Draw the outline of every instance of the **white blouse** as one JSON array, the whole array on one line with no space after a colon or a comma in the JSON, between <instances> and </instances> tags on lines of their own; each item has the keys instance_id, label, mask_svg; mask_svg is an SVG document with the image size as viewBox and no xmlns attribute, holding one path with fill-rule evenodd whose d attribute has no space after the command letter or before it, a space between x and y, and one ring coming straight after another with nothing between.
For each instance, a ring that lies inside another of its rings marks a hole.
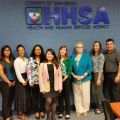
<instances>
[{"instance_id":1,"label":"white blouse","mask_svg":"<svg viewBox=\"0 0 120 120\"><path fill-rule=\"evenodd\" d=\"M15 59L14 64L15 72L17 77L19 81L19 82L24 83L25 83L25 81L22 76L21 74L26 72L27 67L28 63L28 59L26 57L23 61L22 59L18 57L18 58Z\"/></svg>"}]
</instances>

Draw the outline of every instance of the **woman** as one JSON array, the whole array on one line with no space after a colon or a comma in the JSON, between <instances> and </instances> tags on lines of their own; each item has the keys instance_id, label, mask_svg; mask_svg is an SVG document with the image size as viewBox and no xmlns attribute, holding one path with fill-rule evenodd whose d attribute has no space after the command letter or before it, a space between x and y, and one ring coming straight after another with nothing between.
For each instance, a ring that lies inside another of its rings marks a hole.
<instances>
[{"instance_id":1,"label":"woman","mask_svg":"<svg viewBox=\"0 0 120 120\"><path fill-rule=\"evenodd\" d=\"M102 100L104 99L103 94L102 86L103 80L103 71L104 63L105 59L103 54L102 53L102 47L100 42L99 41L95 41L93 44L92 54L93 68L93 75L92 84L93 88L92 86L93 90L92 88L93 91L92 91L96 101L96 105L98 103L97 107L95 111L96 114L99 114L103 112L102 105Z\"/></svg>"},{"instance_id":2,"label":"woman","mask_svg":"<svg viewBox=\"0 0 120 120\"><path fill-rule=\"evenodd\" d=\"M60 95L59 98L59 108L60 112L58 116L58 118L63 118L64 108L63 110L64 106L64 103L63 98L65 101L65 110L66 116L65 114L65 119L70 119L70 99L69 95L70 87L70 77L72 70L72 62L70 58L68 56L68 50L67 46L64 45L59 48L58 59L60 66L61 66L62 76L63 80L62 78L63 84L63 90Z\"/></svg>"},{"instance_id":3,"label":"woman","mask_svg":"<svg viewBox=\"0 0 120 120\"><path fill-rule=\"evenodd\" d=\"M45 58L43 49L41 45L38 44L34 46L31 53L31 56L28 62L27 71L27 79L28 77L29 84L31 87L32 97L32 101L33 107L35 114L35 118L38 119L41 117L42 118L44 118L45 117L44 112L44 102L43 95L40 93L39 88L39 78L38 73L39 65Z\"/></svg>"},{"instance_id":4,"label":"woman","mask_svg":"<svg viewBox=\"0 0 120 120\"><path fill-rule=\"evenodd\" d=\"M56 56L54 50L52 49L48 49L46 52L46 58L45 62L40 64L39 71L39 75L40 87L40 91L44 94L45 100L46 98L45 106L47 117L47 119L45 120L55 120L56 106L56 99L60 92L61 92L62 88L62 78L61 69L56 60ZM52 111L52 116L51 114Z\"/></svg>"},{"instance_id":5,"label":"woman","mask_svg":"<svg viewBox=\"0 0 120 120\"><path fill-rule=\"evenodd\" d=\"M25 56L25 47L23 45L19 44L16 49L17 49L18 55L19 56L15 59L14 64L15 72L18 80L16 82L15 98L15 110L16 110L18 114L18 118L24 120L26 119L26 117L25 113L29 111L31 107L30 94L29 88L28 84L26 71L28 62L28 60Z\"/></svg>"},{"instance_id":6,"label":"woman","mask_svg":"<svg viewBox=\"0 0 120 120\"><path fill-rule=\"evenodd\" d=\"M84 44L81 42L77 42L75 46L76 54L74 54L71 56L73 69L72 71L73 81L73 86L74 100L76 109L76 113L78 117L81 115L87 115L88 110L89 112L90 102L90 83L91 77L92 65L92 61L90 55L84 51L83 52L84 48Z\"/></svg>"},{"instance_id":7,"label":"woman","mask_svg":"<svg viewBox=\"0 0 120 120\"><path fill-rule=\"evenodd\" d=\"M13 93L14 87L13 87L15 83L15 77L13 64L14 60L12 53L12 52L11 48L7 45L3 46L1 49L1 53L0 68L0 91L2 95L2 111L3 119L6 120L11 120L11 106L14 95Z\"/></svg>"}]
</instances>

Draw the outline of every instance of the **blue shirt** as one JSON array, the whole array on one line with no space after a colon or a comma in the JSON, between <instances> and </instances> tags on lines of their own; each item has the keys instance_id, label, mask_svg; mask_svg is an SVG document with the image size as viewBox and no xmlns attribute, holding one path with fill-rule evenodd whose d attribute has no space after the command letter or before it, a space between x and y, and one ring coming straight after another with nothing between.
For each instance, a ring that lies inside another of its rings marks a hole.
<instances>
[{"instance_id":1,"label":"blue shirt","mask_svg":"<svg viewBox=\"0 0 120 120\"><path fill-rule=\"evenodd\" d=\"M6 67L5 65L6 71L6 75L9 81L10 80L15 80L15 76L14 72L11 72L11 64L10 63L6 63ZM2 82L3 81L1 77L0 78L0 82ZM1 65L1 61L0 63Z\"/></svg>"},{"instance_id":2,"label":"blue shirt","mask_svg":"<svg viewBox=\"0 0 120 120\"><path fill-rule=\"evenodd\" d=\"M79 62L77 63L76 59L76 55L74 53L71 57L72 63L72 69L73 67L72 71L75 75L82 76L83 76L86 71L88 74L81 82L85 82L91 80L92 76L91 78L92 66L92 60L89 54L85 52L83 52L81 58ZM78 79L77 81L74 77L73 80L73 82L76 83L78 82Z\"/></svg>"}]
</instances>

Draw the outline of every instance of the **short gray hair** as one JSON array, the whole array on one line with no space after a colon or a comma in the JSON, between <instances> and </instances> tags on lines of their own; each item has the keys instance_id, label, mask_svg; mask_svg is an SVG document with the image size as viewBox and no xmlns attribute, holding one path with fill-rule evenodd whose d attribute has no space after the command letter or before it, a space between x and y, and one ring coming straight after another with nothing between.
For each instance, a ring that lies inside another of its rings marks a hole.
<instances>
[{"instance_id":1,"label":"short gray hair","mask_svg":"<svg viewBox=\"0 0 120 120\"><path fill-rule=\"evenodd\" d=\"M84 48L84 43L80 41L78 41L77 43L76 41L75 48L76 46L76 45L81 44Z\"/></svg>"}]
</instances>

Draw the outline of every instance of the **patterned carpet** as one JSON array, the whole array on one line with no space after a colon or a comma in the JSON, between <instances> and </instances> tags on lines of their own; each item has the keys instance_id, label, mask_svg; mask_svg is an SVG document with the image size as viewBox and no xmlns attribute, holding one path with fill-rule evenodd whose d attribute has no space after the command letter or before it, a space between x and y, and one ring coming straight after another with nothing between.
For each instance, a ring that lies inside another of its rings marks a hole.
<instances>
[{"instance_id":1,"label":"patterned carpet","mask_svg":"<svg viewBox=\"0 0 120 120\"><path fill-rule=\"evenodd\" d=\"M89 115L77 117L76 116L75 112L71 112L71 116L70 120L104 120L104 114L103 113L98 115L94 114L93 110L89 110L91 111L87 114ZM28 117L28 120L36 120L34 117L34 115L32 115ZM13 120L18 120L20 119L17 119L17 116L13 116ZM56 120L66 120L64 118L62 119L58 119L56 114ZM43 120L47 120L45 119L40 119ZM2 120L1 117L0 120Z\"/></svg>"}]
</instances>

